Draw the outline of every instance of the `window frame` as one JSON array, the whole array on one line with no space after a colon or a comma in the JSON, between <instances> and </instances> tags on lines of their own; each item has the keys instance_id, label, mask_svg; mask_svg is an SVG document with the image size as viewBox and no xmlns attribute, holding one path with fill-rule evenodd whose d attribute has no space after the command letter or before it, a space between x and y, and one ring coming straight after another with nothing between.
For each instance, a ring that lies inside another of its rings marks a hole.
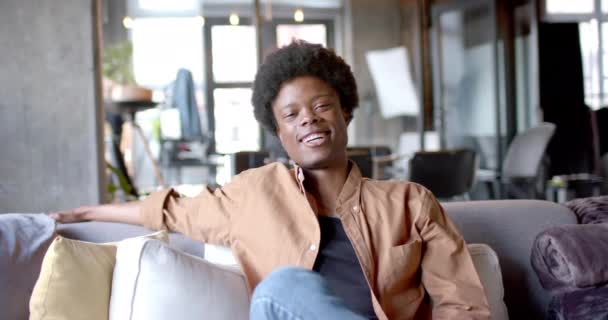
<instances>
[{"instance_id":1,"label":"window frame","mask_svg":"<svg viewBox=\"0 0 608 320\"><path fill-rule=\"evenodd\" d=\"M204 75L205 81L204 88L205 92L206 108L208 118L209 128L212 138L209 145L208 150L209 153L216 153L216 142L215 131L216 127L215 120L215 106L214 89L253 88L253 81L247 82L218 82L214 80L213 73L213 59L212 54L213 50L212 37L212 31L213 26L223 26L230 25L227 18L209 17L205 19L205 24L203 38L203 48L205 72ZM240 16L239 22L238 26L250 26L254 27L252 18Z\"/></svg>"},{"instance_id":2,"label":"window frame","mask_svg":"<svg viewBox=\"0 0 608 320\"><path fill-rule=\"evenodd\" d=\"M216 82L213 77L213 64L212 52L213 48L211 30L213 26L230 25L225 18L211 17L206 17L205 22L203 40L204 65L205 67L204 77L205 81L204 87L207 113L209 118L209 130L212 134L212 138L209 147L209 153L216 153L216 142L215 131L216 127L215 110L215 99L213 93L215 89L252 88L254 82ZM293 19L276 17L268 22L264 21L261 26L261 30L262 48L276 48L277 39L276 32L277 25L292 24L304 25L311 24L324 24L326 30L327 48L335 48L335 42L334 19L306 19L301 23L296 23ZM260 149L264 149L268 143L265 131L260 127L261 132L259 145ZM240 16L240 20L239 25L254 26L253 21L250 17L246 17Z\"/></svg>"},{"instance_id":3,"label":"window frame","mask_svg":"<svg viewBox=\"0 0 608 320\"><path fill-rule=\"evenodd\" d=\"M547 11L546 0L540 0L542 21L547 22L574 22L579 23L579 31L580 29L580 23L595 21L598 25L597 39L598 49L596 60L598 71L598 92L588 92L585 85L588 78L593 83L593 76L585 74L583 69L583 80L585 103L587 104L588 98L592 100L598 99L599 104L588 104L591 109L595 110L600 108L604 105L608 105L608 96L604 86L606 83L608 86L608 74L604 69L604 61L603 59L604 53L608 54L605 50L603 35L602 25L606 23L608 27L608 9L605 13L603 10L608 8L602 8L602 0L594 0L594 12L589 14L549 14ZM582 58L585 59L582 52L581 53Z\"/></svg>"}]
</instances>

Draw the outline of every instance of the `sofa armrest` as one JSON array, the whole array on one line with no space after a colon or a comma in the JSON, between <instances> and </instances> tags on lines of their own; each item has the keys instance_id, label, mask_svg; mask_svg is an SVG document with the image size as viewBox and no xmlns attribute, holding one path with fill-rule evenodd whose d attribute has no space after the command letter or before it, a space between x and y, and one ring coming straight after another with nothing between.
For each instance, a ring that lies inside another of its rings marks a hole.
<instances>
[{"instance_id":1,"label":"sofa armrest","mask_svg":"<svg viewBox=\"0 0 608 320\"><path fill-rule=\"evenodd\" d=\"M561 205L547 201L531 200L494 200L486 201L452 202L443 204L447 214L454 222L461 232L466 242L471 243L486 243L495 250L499 258L505 287L505 301L509 310L510 317L514 319L543 319L551 296L542 287L530 262L532 247L535 237L544 230L559 225L576 223L576 218L573 212Z\"/></svg>"}]
</instances>

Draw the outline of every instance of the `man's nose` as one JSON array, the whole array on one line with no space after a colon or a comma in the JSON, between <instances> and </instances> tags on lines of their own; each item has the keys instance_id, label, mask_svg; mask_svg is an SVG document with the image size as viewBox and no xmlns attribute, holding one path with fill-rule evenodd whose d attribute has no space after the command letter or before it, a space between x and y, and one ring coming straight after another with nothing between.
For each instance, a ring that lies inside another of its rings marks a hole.
<instances>
[{"instance_id":1,"label":"man's nose","mask_svg":"<svg viewBox=\"0 0 608 320\"><path fill-rule=\"evenodd\" d=\"M304 108L301 112L301 116L300 125L302 126L306 126L315 123L319 121L319 118L317 114L310 108Z\"/></svg>"}]
</instances>

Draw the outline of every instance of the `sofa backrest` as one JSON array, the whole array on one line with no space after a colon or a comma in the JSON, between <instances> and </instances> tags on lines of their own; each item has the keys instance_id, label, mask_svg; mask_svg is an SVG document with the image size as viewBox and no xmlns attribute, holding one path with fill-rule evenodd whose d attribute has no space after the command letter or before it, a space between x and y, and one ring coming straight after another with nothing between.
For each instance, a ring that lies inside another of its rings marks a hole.
<instances>
[{"instance_id":1,"label":"sofa backrest","mask_svg":"<svg viewBox=\"0 0 608 320\"><path fill-rule=\"evenodd\" d=\"M146 235L154 232L140 226L119 223L99 222L82 222L84 223L63 224L59 224L57 230L58 234L68 238L98 243L119 241L124 239ZM204 257L204 243L197 241L178 233L170 233L169 238L172 247L196 256Z\"/></svg>"},{"instance_id":2,"label":"sofa backrest","mask_svg":"<svg viewBox=\"0 0 608 320\"><path fill-rule=\"evenodd\" d=\"M535 200L495 200L493 201L475 201L442 203L444 208L461 232L467 243L485 243L494 249L499 257L505 291L505 300L508 310L510 319L543 319L550 299L549 293L543 289L530 263L530 259L533 241L540 232L548 228L563 224L573 224L577 223L575 214L564 206L551 202Z\"/></svg>"},{"instance_id":3,"label":"sofa backrest","mask_svg":"<svg viewBox=\"0 0 608 320\"><path fill-rule=\"evenodd\" d=\"M551 296L543 289L530 263L531 250L534 239L541 231L557 225L578 223L574 213L564 206L545 201L531 200L494 200L488 201L449 202L442 204L448 214L457 226L468 243L485 243L494 249L499 257L505 290L505 301L511 319L543 319ZM110 242L147 234L151 232L142 227L123 224L96 222L59 225L58 233L69 238L95 242ZM203 258L204 244L180 234L170 234L170 242L173 247Z\"/></svg>"}]
</instances>

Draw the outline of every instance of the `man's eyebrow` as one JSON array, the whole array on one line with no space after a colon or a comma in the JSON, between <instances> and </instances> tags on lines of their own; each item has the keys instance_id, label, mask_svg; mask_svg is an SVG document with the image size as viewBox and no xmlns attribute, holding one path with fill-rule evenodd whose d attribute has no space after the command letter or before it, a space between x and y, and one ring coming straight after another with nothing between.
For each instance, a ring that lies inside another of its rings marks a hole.
<instances>
[{"instance_id":1,"label":"man's eyebrow","mask_svg":"<svg viewBox=\"0 0 608 320\"><path fill-rule=\"evenodd\" d=\"M333 97L333 95L329 93L323 93L316 95L311 98L310 101L314 101L320 98L325 97Z\"/></svg>"},{"instance_id":2,"label":"man's eyebrow","mask_svg":"<svg viewBox=\"0 0 608 320\"><path fill-rule=\"evenodd\" d=\"M314 96L310 99L310 102L312 102L320 98L327 97L332 97L334 96L330 93L321 93ZM281 107L279 108L282 110L290 108L295 106L298 103L292 102L288 103L288 104Z\"/></svg>"},{"instance_id":3,"label":"man's eyebrow","mask_svg":"<svg viewBox=\"0 0 608 320\"><path fill-rule=\"evenodd\" d=\"M291 108L296 104L294 103L290 103L288 104L283 106L279 109L284 110L290 108Z\"/></svg>"}]
</instances>

